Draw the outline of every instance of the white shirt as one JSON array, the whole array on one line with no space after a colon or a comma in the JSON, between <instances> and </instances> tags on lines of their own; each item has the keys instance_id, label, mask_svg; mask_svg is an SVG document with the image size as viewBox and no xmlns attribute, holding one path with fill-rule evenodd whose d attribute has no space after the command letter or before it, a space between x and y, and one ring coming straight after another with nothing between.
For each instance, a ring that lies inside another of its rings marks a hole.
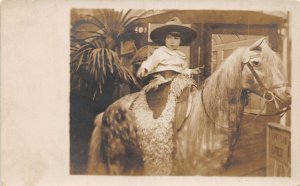
<instances>
[{"instance_id":1,"label":"white shirt","mask_svg":"<svg viewBox=\"0 0 300 186\"><path fill-rule=\"evenodd\" d=\"M179 73L185 74L189 76L191 76L191 71L193 70L188 68L187 59L186 55L182 52L178 50L171 50L166 47L167 46L162 46L158 48L153 52L153 53L147 60L142 63L141 68L144 68L148 70L148 72L146 75L156 72L171 70L175 71Z\"/></svg>"}]
</instances>

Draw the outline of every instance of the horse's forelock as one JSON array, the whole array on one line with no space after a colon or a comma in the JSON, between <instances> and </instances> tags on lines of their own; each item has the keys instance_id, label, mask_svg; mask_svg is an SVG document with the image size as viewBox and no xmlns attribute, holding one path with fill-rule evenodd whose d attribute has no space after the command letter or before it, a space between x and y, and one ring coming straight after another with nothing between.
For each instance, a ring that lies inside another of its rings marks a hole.
<instances>
[{"instance_id":1,"label":"horse's forelock","mask_svg":"<svg viewBox=\"0 0 300 186\"><path fill-rule=\"evenodd\" d=\"M268 84L265 86L271 86L275 84L279 84L282 82L275 82L279 80L285 82L286 82L286 79L283 72L283 66L282 61L280 57L276 52L272 50L268 44L262 46L262 63L263 67L262 68L264 72L263 72L267 78L265 83Z\"/></svg>"}]
</instances>

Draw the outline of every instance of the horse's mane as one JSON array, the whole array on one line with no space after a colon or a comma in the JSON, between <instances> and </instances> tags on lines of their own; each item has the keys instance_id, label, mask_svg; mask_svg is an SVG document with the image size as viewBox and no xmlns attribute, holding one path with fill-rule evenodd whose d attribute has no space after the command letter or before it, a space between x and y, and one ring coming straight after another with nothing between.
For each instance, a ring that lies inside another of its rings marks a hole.
<instances>
[{"instance_id":1,"label":"horse's mane","mask_svg":"<svg viewBox=\"0 0 300 186\"><path fill-rule=\"evenodd\" d=\"M205 105L205 109L210 118L214 120L226 120L226 124L232 123L237 121L229 121L231 120L235 120L236 117L230 116L228 115L236 114L240 114L239 111L241 108L240 101L240 97L242 89L241 77L242 73L242 68L241 63L243 54L246 49L245 47L241 47L234 51L219 67L210 77L206 80L201 88L205 90L207 96L204 99ZM220 116L220 110L223 112L222 116ZM215 124L215 122L212 123Z\"/></svg>"},{"instance_id":2,"label":"horse's mane","mask_svg":"<svg viewBox=\"0 0 300 186\"><path fill-rule=\"evenodd\" d=\"M213 152L215 148L215 141L217 128L225 128L225 131L232 134L237 131L231 131L237 128L225 126L231 123L235 125L238 123L237 119L239 119L241 107L240 104L239 96L242 90L241 81L241 62L243 53L247 48L239 48L232 53L219 67L203 84L199 91L193 92L193 102L190 115L185 122L189 123L187 133L187 146L191 148L187 156L192 159L199 157L208 152ZM235 117L229 117L231 113L235 113ZM206 170L204 166L202 170ZM225 143L230 143L231 140ZM204 96L202 96L204 90ZM203 100L204 104L201 104ZM230 101L233 104L229 104Z\"/></svg>"}]
</instances>

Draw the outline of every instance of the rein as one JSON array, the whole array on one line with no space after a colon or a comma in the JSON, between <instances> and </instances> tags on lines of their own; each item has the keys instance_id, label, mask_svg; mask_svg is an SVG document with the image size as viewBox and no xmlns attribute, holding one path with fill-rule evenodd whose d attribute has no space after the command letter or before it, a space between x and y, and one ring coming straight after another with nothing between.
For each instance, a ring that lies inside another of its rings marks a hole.
<instances>
[{"instance_id":1,"label":"rein","mask_svg":"<svg viewBox=\"0 0 300 186\"><path fill-rule=\"evenodd\" d=\"M244 112L246 114L260 116L273 116L280 115L281 118L286 112L290 110L290 107L286 107L286 108L280 111L269 114L261 114L261 112L260 112L257 114L258 113ZM260 110L262 110L266 107L262 107L264 108Z\"/></svg>"}]
</instances>

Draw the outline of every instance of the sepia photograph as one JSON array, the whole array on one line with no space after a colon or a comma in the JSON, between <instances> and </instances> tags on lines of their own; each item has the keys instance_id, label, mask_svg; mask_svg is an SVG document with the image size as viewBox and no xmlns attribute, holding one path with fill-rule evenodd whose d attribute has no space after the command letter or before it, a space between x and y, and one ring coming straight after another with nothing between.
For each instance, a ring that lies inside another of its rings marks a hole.
<instances>
[{"instance_id":1,"label":"sepia photograph","mask_svg":"<svg viewBox=\"0 0 300 186\"><path fill-rule=\"evenodd\" d=\"M0 95L1 105L0 186L45 186L60 185L64 186L121 185L198 185L247 186L258 185L281 186L300 186L300 167L299 110L300 100L299 33L300 25L299 18L300 2L294 1L268 0L264 1L220 0L188 0L183 2L176 0L161 1L155 0L113 0L73 0L54 1L48 0L1 0L1 52Z\"/></svg>"},{"instance_id":2,"label":"sepia photograph","mask_svg":"<svg viewBox=\"0 0 300 186\"><path fill-rule=\"evenodd\" d=\"M71 72L70 113L70 174L131 175L193 175L216 176L290 176L290 146L291 124L290 120L291 88L290 64L289 12L275 11L179 10L95 9L71 9L71 51L70 66Z\"/></svg>"}]
</instances>

